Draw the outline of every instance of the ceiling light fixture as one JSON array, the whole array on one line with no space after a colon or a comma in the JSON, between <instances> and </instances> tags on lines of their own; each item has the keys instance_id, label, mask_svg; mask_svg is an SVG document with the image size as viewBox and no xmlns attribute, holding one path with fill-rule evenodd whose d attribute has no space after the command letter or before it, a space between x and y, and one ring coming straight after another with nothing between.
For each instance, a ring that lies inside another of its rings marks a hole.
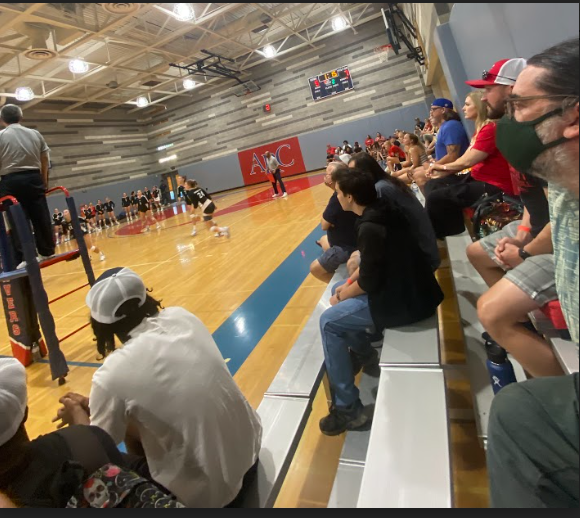
<instances>
[{"instance_id":1,"label":"ceiling light fixture","mask_svg":"<svg viewBox=\"0 0 580 518\"><path fill-rule=\"evenodd\" d=\"M348 27L348 23L346 19L342 16L338 16L334 18L333 18L331 23L332 27L333 30L337 32L343 30Z\"/></svg>"},{"instance_id":2,"label":"ceiling light fixture","mask_svg":"<svg viewBox=\"0 0 580 518\"><path fill-rule=\"evenodd\" d=\"M68 66L70 71L74 74L82 74L86 73L89 69L89 65L81 58L76 58L78 59L71 59Z\"/></svg>"},{"instance_id":3,"label":"ceiling light fixture","mask_svg":"<svg viewBox=\"0 0 580 518\"><path fill-rule=\"evenodd\" d=\"M178 3L174 5L173 14L176 19L180 21L189 21L195 19L195 13L193 7L190 3Z\"/></svg>"},{"instance_id":4,"label":"ceiling light fixture","mask_svg":"<svg viewBox=\"0 0 580 518\"><path fill-rule=\"evenodd\" d=\"M138 107L142 108L146 107L149 103L149 101L146 96L141 96L137 98L136 101Z\"/></svg>"},{"instance_id":5,"label":"ceiling light fixture","mask_svg":"<svg viewBox=\"0 0 580 518\"><path fill-rule=\"evenodd\" d=\"M34 99L34 94L33 90L29 87L18 87L15 91L15 98L19 101L25 102Z\"/></svg>"},{"instance_id":6,"label":"ceiling light fixture","mask_svg":"<svg viewBox=\"0 0 580 518\"><path fill-rule=\"evenodd\" d=\"M187 90L191 90L195 88L197 84L193 79L187 78L188 79L184 79L183 84L184 89Z\"/></svg>"},{"instance_id":7,"label":"ceiling light fixture","mask_svg":"<svg viewBox=\"0 0 580 518\"><path fill-rule=\"evenodd\" d=\"M270 59L276 56L277 52L277 51L274 46L270 45L266 45L262 50L262 54L267 58Z\"/></svg>"}]
</instances>

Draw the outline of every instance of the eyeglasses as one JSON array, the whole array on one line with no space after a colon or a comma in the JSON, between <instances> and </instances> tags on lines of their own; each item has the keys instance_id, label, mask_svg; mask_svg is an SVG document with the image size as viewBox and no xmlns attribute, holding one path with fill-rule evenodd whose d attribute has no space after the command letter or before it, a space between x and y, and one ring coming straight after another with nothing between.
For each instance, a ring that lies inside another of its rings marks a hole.
<instances>
[{"instance_id":1,"label":"eyeglasses","mask_svg":"<svg viewBox=\"0 0 580 518\"><path fill-rule=\"evenodd\" d=\"M497 78L500 78L512 81L515 83L516 79L491 73L491 72L484 70L482 74L482 80L493 80Z\"/></svg>"},{"instance_id":2,"label":"eyeglasses","mask_svg":"<svg viewBox=\"0 0 580 518\"><path fill-rule=\"evenodd\" d=\"M515 96L508 97L505 101L505 105L506 109L505 111L508 118L513 118L514 116L515 110L519 107L519 103L522 103L535 100L548 99L554 99L559 98L561 99L572 98L573 96L562 94L550 94L546 95L542 95L521 97Z\"/></svg>"},{"instance_id":3,"label":"eyeglasses","mask_svg":"<svg viewBox=\"0 0 580 518\"><path fill-rule=\"evenodd\" d=\"M431 106L430 108L430 112L432 112L437 109L444 109L443 107L439 106Z\"/></svg>"}]
</instances>

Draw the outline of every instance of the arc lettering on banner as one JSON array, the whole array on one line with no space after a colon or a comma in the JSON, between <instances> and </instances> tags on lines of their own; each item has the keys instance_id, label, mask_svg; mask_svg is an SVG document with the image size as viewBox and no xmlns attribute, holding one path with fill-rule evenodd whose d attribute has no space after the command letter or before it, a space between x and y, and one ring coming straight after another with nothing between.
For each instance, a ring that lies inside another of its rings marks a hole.
<instances>
[{"instance_id":1,"label":"arc lettering on banner","mask_svg":"<svg viewBox=\"0 0 580 518\"><path fill-rule=\"evenodd\" d=\"M279 146L276 152L276 158L280 165L284 167L290 167L294 165L295 164L295 160L292 156L292 161L289 163L284 163L281 157L281 150L284 148L291 149L291 145L289 144L284 144L280 146Z\"/></svg>"},{"instance_id":2,"label":"arc lettering on banner","mask_svg":"<svg viewBox=\"0 0 580 518\"><path fill-rule=\"evenodd\" d=\"M253 153L252 166L250 173L250 175L254 175L258 173L255 170L256 167L259 167L260 171L263 173L267 172L266 171L265 164L265 157L263 154L262 157L264 160L264 166L256 153Z\"/></svg>"}]
</instances>

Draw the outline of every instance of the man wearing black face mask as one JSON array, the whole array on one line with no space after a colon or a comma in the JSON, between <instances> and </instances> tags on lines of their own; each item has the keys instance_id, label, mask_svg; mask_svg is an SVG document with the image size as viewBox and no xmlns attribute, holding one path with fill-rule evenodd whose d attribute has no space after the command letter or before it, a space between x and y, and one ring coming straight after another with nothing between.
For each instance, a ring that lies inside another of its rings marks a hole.
<instances>
[{"instance_id":1,"label":"man wearing black face mask","mask_svg":"<svg viewBox=\"0 0 580 518\"><path fill-rule=\"evenodd\" d=\"M507 115L498 125L497 146L514 167L548 179L557 289L572 340L579 343L578 293L579 271L578 225L579 211L578 171L579 167L579 42L577 38L552 47L528 60L528 66L519 77L507 106ZM579 377L575 375L536 379L506 387L496 396L491 410L488 433L488 462L492 507L579 507Z\"/></svg>"}]
</instances>

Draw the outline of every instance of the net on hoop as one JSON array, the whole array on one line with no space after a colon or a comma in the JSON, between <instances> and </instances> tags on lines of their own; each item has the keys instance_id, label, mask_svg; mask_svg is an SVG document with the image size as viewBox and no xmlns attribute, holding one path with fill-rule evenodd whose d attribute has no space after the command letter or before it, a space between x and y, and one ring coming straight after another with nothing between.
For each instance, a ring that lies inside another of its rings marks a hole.
<instances>
[{"instance_id":1,"label":"net on hoop","mask_svg":"<svg viewBox=\"0 0 580 518\"><path fill-rule=\"evenodd\" d=\"M378 58L381 63L387 62L392 55L394 54L394 50L392 46L393 45L388 44L387 45L383 45L375 48L374 51Z\"/></svg>"}]
</instances>

